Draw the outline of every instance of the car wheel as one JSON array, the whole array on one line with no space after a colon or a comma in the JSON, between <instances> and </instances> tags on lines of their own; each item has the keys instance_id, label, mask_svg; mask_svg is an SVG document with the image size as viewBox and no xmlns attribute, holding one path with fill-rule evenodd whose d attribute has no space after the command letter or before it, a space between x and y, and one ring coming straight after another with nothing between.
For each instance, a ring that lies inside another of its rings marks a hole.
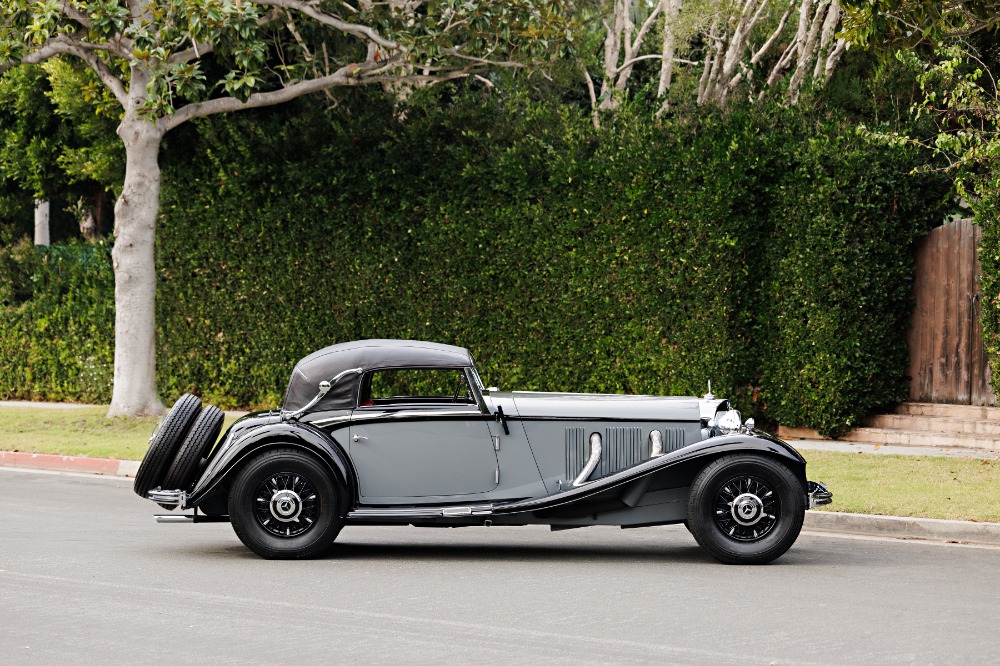
<instances>
[{"instance_id":1,"label":"car wheel","mask_svg":"<svg viewBox=\"0 0 1000 666\"><path fill-rule=\"evenodd\" d=\"M194 422L179 449L161 484L164 489L180 489L187 490L189 486L193 484L201 461L206 455L218 437L224 421L224 414L220 409L214 406L208 406L201 413Z\"/></svg>"},{"instance_id":2,"label":"car wheel","mask_svg":"<svg viewBox=\"0 0 1000 666\"><path fill-rule=\"evenodd\" d=\"M735 454L720 458L706 466L693 481L688 500L688 526L698 543L716 559L726 564L764 564L772 561L787 551L797 538L804 520L805 500L801 484L790 468L775 459L753 454Z\"/></svg>"},{"instance_id":3,"label":"car wheel","mask_svg":"<svg viewBox=\"0 0 1000 666\"><path fill-rule=\"evenodd\" d=\"M228 504L230 519L237 536L253 552L267 559L304 559L320 555L331 546L343 525L336 482L329 470L313 456L295 449L284 448L267 451L252 459L239 471L229 492Z\"/></svg>"},{"instance_id":4,"label":"car wheel","mask_svg":"<svg viewBox=\"0 0 1000 666\"><path fill-rule=\"evenodd\" d=\"M160 422L150 441L150 446L137 471L133 487L135 492L141 497L146 498L149 491L159 486L193 422L201 409L201 400L194 395L184 394L175 403L164 419Z\"/></svg>"}]
</instances>

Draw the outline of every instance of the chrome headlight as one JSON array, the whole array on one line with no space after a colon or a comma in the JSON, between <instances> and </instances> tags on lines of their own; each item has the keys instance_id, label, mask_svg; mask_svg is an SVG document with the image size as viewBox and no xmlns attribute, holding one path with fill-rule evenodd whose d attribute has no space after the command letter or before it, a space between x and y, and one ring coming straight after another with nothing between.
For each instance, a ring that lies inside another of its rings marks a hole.
<instances>
[{"instance_id":1,"label":"chrome headlight","mask_svg":"<svg viewBox=\"0 0 1000 666\"><path fill-rule=\"evenodd\" d=\"M730 434L740 432L742 424L741 415L738 410L732 409L723 413L717 420L717 424L724 434Z\"/></svg>"}]
</instances>

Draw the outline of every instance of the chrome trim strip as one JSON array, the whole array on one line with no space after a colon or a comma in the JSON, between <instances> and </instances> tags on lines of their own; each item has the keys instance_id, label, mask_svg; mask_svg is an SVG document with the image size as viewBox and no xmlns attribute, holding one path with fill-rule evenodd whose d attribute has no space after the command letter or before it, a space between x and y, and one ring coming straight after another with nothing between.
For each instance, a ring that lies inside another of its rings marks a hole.
<instances>
[{"instance_id":1,"label":"chrome trim strip","mask_svg":"<svg viewBox=\"0 0 1000 666\"><path fill-rule=\"evenodd\" d=\"M352 421L361 421L381 419L395 419L416 418L439 417L466 417L471 416L480 417L484 415L477 411L468 410L458 411L451 411L444 409L437 411L411 411L403 409L398 411L391 412L381 411L377 413L367 414L358 414L357 410L350 417Z\"/></svg>"},{"instance_id":2,"label":"chrome trim strip","mask_svg":"<svg viewBox=\"0 0 1000 666\"><path fill-rule=\"evenodd\" d=\"M413 418L444 417L482 417L485 415L477 411L470 410L456 411L449 411L445 408L438 411L421 411L401 409L397 411L376 410L371 413L360 413L356 408L351 415L328 418L310 422L311 426L324 427L341 423L351 423L385 419L390 420Z\"/></svg>"},{"instance_id":3,"label":"chrome trim strip","mask_svg":"<svg viewBox=\"0 0 1000 666\"><path fill-rule=\"evenodd\" d=\"M602 442L600 433L595 432L590 435L589 441L590 443L590 456L585 466L573 483L573 487L578 487L584 484L589 476L593 473L600 461L602 450Z\"/></svg>"},{"instance_id":4,"label":"chrome trim strip","mask_svg":"<svg viewBox=\"0 0 1000 666\"><path fill-rule=\"evenodd\" d=\"M332 417L331 418L308 422L311 425L318 427L323 427L340 423L349 423L352 418L349 414L348 416Z\"/></svg>"},{"instance_id":5,"label":"chrome trim strip","mask_svg":"<svg viewBox=\"0 0 1000 666\"><path fill-rule=\"evenodd\" d=\"M319 390L316 396L308 403L300 409L290 413L282 412L282 420L290 420L294 419L311 408L321 400L337 382L347 374L363 372L363 368L359 367L345 370L339 373L332 379L328 381L321 381L319 385Z\"/></svg>"},{"instance_id":6,"label":"chrome trim strip","mask_svg":"<svg viewBox=\"0 0 1000 666\"><path fill-rule=\"evenodd\" d=\"M483 390L482 384L478 377L478 374L473 367L466 367L464 371L466 378L467 385L477 404L481 413L485 415L489 415L489 409L482 394Z\"/></svg>"},{"instance_id":7,"label":"chrome trim strip","mask_svg":"<svg viewBox=\"0 0 1000 666\"><path fill-rule=\"evenodd\" d=\"M356 509L348 514L349 519L409 518L455 517L491 515L493 510L493 504L483 504L479 505L454 506L444 507L437 506L423 507L373 507L369 508L363 507Z\"/></svg>"},{"instance_id":8,"label":"chrome trim strip","mask_svg":"<svg viewBox=\"0 0 1000 666\"><path fill-rule=\"evenodd\" d=\"M194 515L156 515L155 519L157 523L194 523Z\"/></svg>"}]
</instances>

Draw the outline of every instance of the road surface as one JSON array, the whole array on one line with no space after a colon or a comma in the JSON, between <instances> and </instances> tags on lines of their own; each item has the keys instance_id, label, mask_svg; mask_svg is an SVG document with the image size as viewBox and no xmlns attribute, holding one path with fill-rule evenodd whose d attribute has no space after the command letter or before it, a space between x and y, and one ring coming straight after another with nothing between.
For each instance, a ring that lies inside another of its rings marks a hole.
<instances>
[{"instance_id":1,"label":"road surface","mask_svg":"<svg viewBox=\"0 0 1000 666\"><path fill-rule=\"evenodd\" d=\"M760 567L723 566L705 556L682 526L626 530L598 527L552 533L540 527L443 529L348 527L326 559L301 562L264 562L245 549L227 524L159 525L151 517L160 508L131 494L129 480L0 470L0 663L9 664L138 663L380 664L615 663L699 664L998 663L997 619L1000 615L1000 549L803 534L792 550L772 565Z\"/></svg>"}]
</instances>

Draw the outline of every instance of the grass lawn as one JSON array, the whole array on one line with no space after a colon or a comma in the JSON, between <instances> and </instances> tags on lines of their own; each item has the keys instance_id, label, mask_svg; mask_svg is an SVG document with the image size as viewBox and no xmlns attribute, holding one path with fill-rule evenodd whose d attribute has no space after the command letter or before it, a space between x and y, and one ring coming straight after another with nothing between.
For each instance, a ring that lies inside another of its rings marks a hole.
<instances>
[{"instance_id":1,"label":"grass lawn","mask_svg":"<svg viewBox=\"0 0 1000 666\"><path fill-rule=\"evenodd\" d=\"M52 408L16 407L0 407L0 450L82 456L128 460L141 460L148 447L148 440L159 418L117 419L105 419L107 407ZM237 418L227 415L223 429L227 428Z\"/></svg>"},{"instance_id":2,"label":"grass lawn","mask_svg":"<svg viewBox=\"0 0 1000 666\"><path fill-rule=\"evenodd\" d=\"M826 482L834 495L834 502L822 509L857 513L1000 522L1000 460L907 455L889 455L865 453L849 453L803 450L802 454L807 460L807 474L810 479Z\"/></svg>"},{"instance_id":3,"label":"grass lawn","mask_svg":"<svg viewBox=\"0 0 1000 666\"><path fill-rule=\"evenodd\" d=\"M1000 522L1000 460L850 453L802 450L808 462L808 478L827 483L834 494L834 503L824 508L829 510L875 514ZM149 437L158 419L105 419L106 407L89 407L58 409L26 407L0 407L0 450L76 455L125 460L140 460L146 452ZM225 429L236 419L227 415Z\"/></svg>"}]
</instances>

